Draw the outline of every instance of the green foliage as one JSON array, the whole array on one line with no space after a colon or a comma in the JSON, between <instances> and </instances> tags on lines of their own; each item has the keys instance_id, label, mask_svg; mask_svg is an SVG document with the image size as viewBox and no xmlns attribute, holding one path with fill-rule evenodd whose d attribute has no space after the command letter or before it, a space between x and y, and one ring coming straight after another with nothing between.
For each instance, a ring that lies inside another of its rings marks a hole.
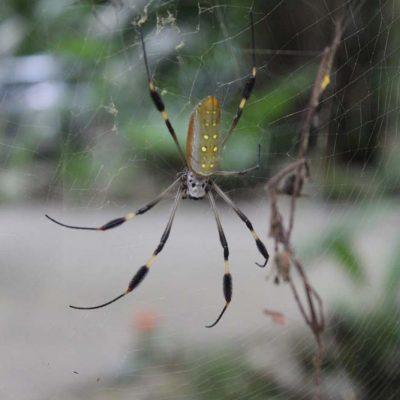
<instances>
[{"instance_id":1,"label":"green foliage","mask_svg":"<svg viewBox=\"0 0 400 400\"><path fill-rule=\"evenodd\" d=\"M380 194L384 193L391 194L400 194L400 143L393 143L388 150L386 154L384 154L385 163L382 163L379 169L380 173L382 176L382 184L380 188Z\"/></svg>"},{"instance_id":2,"label":"green foliage","mask_svg":"<svg viewBox=\"0 0 400 400\"><path fill-rule=\"evenodd\" d=\"M362 392L364 399L384 400L398 398L400 391L400 310L397 297L400 289L400 253L399 246L396 246L391 262L384 268L386 272L380 295L375 303L359 309L342 302L335 312L329 323L328 331L332 336L327 354L329 363L337 369L343 369L351 377Z\"/></svg>"},{"instance_id":3,"label":"green foliage","mask_svg":"<svg viewBox=\"0 0 400 400\"><path fill-rule=\"evenodd\" d=\"M70 153L67 151L63 153L63 157L61 161L60 169L62 180L68 185L76 184L78 179L78 186L87 187L90 183L93 176L93 168L94 166L90 154L82 152L83 153Z\"/></svg>"},{"instance_id":4,"label":"green foliage","mask_svg":"<svg viewBox=\"0 0 400 400\"><path fill-rule=\"evenodd\" d=\"M269 85L267 90L260 94L256 89L251 99L251 106L249 106L243 116L244 125L258 124L267 125L286 116L290 113L295 111L296 102L301 98L306 99L309 95L312 83L315 76L315 71L315 67L300 69L291 75Z\"/></svg>"},{"instance_id":5,"label":"green foliage","mask_svg":"<svg viewBox=\"0 0 400 400\"><path fill-rule=\"evenodd\" d=\"M2 42L0 52L4 59L39 54L49 55L53 62L62 66L44 82L64 86L66 95L62 105L43 111L20 109L11 129L22 133L10 140L16 153L26 144L25 138L32 135L32 124L26 123L26 114L47 112L55 118L41 121L50 132L39 146L35 141L28 141L33 158L27 153L16 154L17 165L23 163L26 168L45 158L49 169L58 169L60 149L65 145L61 127L72 127L84 137L79 148L72 150L79 153L102 139L101 135L94 137L90 122L101 109L113 101L117 111L115 122L132 147L123 154L133 151L151 161L149 149L155 158L168 161L160 169L175 170L179 163L178 155L146 93L143 62L135 22L145 16L142 28L149 41L149 57L151 69L161 90L167 88L170 95L165 97L168 110L184 145L190 108L204 95L215 94L220 98L225 112L224 123L228 125L235 112L251 61L247 11L254 6L258 72L255 89L223 157L225 169L242 169L254 163L258 143L262 145L262 169L256 174L265 181L275 162L286 161L295 150L301 123L322 51L329 41L332 28L331 20L324 17L332 13L318 2L305 13L302 4L277 1L235 2L209 8L208 2L190 3L156 1L132 6L119 1L61 1L42 0L30 2L21 0L3 0L2 5ZM396 50L382 54L383 49L393 47L394 40L386 37L381 28L389 18L390 13L381 12L382 4L372 2L368 7L351 9L354 15L346 26L346 57L338 53L338 68L334 68L331 88L327 91L329 99L333 88L340 89L340 101L329 100L325 110L332 106L332 116L321 116L321 132L317 129L318 143L322 144L327 133L330 144L327 155L335 165L324 168L319 178L325 183L325 195L332 199L350 199L377 193L397 193L400 187L397 152L385 151L385 143L378 142L381 127L389 128L384 139L391 138L390 126L384 119L397 108L392 91L397 82L380 60L396 65ZM71 155L67 169L87 180L93 167L78 155ZM377 174L368 170L378 160L380 164ZM11 120L9 112L0 111L1 120ZM159 48L150 46L152 41L162 44ZM156 118L160 123L158 130L153 129ZM353 159L360 163L360 170L354 167ZM359 29L367 20L369 29ZM7 89L12 99L14 89ZM354 63L353 73L347 66ZM13 168L12 163L1 167ZM86 118L79 118L83 110ZM117 160L119 155L109 154ZM359 42L366 44L360 49Z\"/></svg>"},{"instance_id":6,"label":"green foliage","mask_svg":"<svg viewBox=\"0 0 400 400\"><path fill-rule=\"evenodd\" d=\"M59 53L65 56L69 56L73 57L75 61L81 60L82 61L93 61L100 58L112 50L111 44L103 41L104 40L89 37L82 41L82 36L77 34L70 34L62 37L57 42L53 44L54 46L53 52L55 54Z\"/></svg>"},{"instance_id":7,"label":"green foliage","mask_svg":"<svg viewBox=\"0 0 400 400\"><path fill-rule=\"evenodd\" d=\"M345 272L352 280L355 284L361 284L365 282L364 270L359 257L356 252L354 243L351 239L350 235L341 233L338 231L332 231L322 242L321 247L325 249L327 254L337 261L338 265L342 267Z\"/></svg>"},{"instance_id":8,"label":"green foliage","mask_svg":"<svg viewBox=\"0 0 400 400\"><path fill-rule=\"evenodd\" d=\"M191 378L196 396L196 399L213 400L249 399L270 399L278 400L287 398L282 390L279 390L277 386L265 376L251 369L243 359L243 356L231 351L225 351L224 353L220 352L209 354L204 362L201 362L203 357L196 360L191 369L193 373Z\"/></svg>"},{"instance_id":9,"label":"green foliage","mask_svg":"<svg viewBox=\"0 0 400 400\"><path fill-rule=\"evenodd\" d=\"M327 351L328 362L337 369L345 371L360 389L363 394L362 399L380 400L395 399L400 393L400 327L399 323L400 311L399 307L392 304L383 303L371 309L363 310L350 310L348 305L339 308L329 323L328 330L333 336Z\"/></svg>"},{"instance_id":10,"label":"green foliage","mask_svg":"<svg viewBox=\"0 0 400 400\"><path fill-rule=\"evenodd\" d=\"M323 378L331 375L349 378L354 392L363 399L370 400L392 400L400 398L400 308L399 304L400 282L400 246L396 245L388 266L380 265L375 266L384 271L384 278L379 291L368 282L365 273L365 267L354 251L354 231L350 234L351 228L344 227L344 235L336 229L320 242L330 248L328 254L336 254L337 261L348 273L349 278L358 284L365 292L359 291L357 297L362 295L365 299L357 308L355 295L351 295L351 301L341 298L333 313L329 318L325 332L325 353L323 361ZM312 360L310 354L314 353L304 347L300 349L296 348L297 358L304 371L310 375L312 374Z\"/></svg>"},{"instance_id":11,"label":"green foliage","mask_svg":"<svg viewBox=\"0 0 400 400\"><path fill-rule=\"evenodd\" d=\"M315 239L313 239L311 244L306 245L301 252L305 259L310 262L320 257L329 257L337 263L337 264L350 279L356 284L360 286L366 282L365 270L360 257L357 252L355 243L354 242L354 224L350 221L335 227L325 234Z\"/></svg>"},{"instance_id":12,"label":"green foliage","mask_svg":"<svg viewBox=\"0 0 400 400\"><path fill-rule=\"evenodd\" d=\"M396 247L389 264L387 268L387 272L383 290L385 294L385 298L390 304L394 304L396 300L396 296L399 294L400 284L400 242Z\"/></svg>"}]
</instances>

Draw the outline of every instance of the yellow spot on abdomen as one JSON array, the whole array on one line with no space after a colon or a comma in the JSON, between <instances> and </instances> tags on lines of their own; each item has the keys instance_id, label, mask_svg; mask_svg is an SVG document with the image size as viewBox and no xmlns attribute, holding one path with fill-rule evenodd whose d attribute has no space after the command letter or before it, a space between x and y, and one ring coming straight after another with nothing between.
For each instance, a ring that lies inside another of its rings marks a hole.
<instances>
[{"instance_id":1,"label":"yellow spot on abdomen","mask_svg":"<svg viewBox=\"0 0 400 400\"><path fill-rule=\"evenodd\" d=\"M216 97L212 96L208 96L201 101L196 107L193 112L189 123L188 136L186 150L187 159L189 168L194 172L200 175L208 176L212 174L217 167L218 169L220 146L219 135L220 123L220 106Z\"/></svg>"}]
</instances>

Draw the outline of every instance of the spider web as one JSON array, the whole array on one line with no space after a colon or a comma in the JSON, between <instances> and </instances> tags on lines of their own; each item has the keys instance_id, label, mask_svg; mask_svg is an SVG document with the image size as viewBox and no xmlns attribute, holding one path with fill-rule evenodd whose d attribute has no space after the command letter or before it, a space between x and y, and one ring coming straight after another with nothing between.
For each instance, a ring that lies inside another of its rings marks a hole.
<instances>
[{"instance_id":1,"label":"spider web","mask_svg":"<svg viewBox=\"0 0 400 400\"><path fill-rule=\"evenodd\" d=\"M398 376L400 327L398 321L398 225L399 161L398 110L399 4L395 1L268 1L198 2L121 0L84 2L42 0L27 9L9 0L0 27L1 124L0 155L3 260L1 272L2 357L0 391L3 399L107 399L111 398L286 399L313 398L312 372L313 342L287 285L274 285L276 271L272 258L266 271L253 265L260 257L244 224L221 201L217 204L230 249L230 261L233 278L233 302L218 326L210 330L203 327L214 320L224 303L221 287L223 256L209 203L181 201L169 240L139 290L107 308L89 313L70 310L67 304L96 305L122 292L135 272L152 254L167 222L174 193L149 213L106 234L61 229L43 218L46 213L70 224L97 226L136 209L155 197L182 169L174 144L149 97L138 29L143 29L152 74L184 149L188 118L194 106L207 95L217 95L222 105L223 132L227 131L238 106L243 86L251 69L249 11L253 8L256 37L257 82L238 126L223 153L223 170L239 170L257 163L257 144L261 144L261 170L239 179L217 180L250 219L273 256L273 241L268 237L269 215L265 184L274 172L295 159L301 125L324 46L331 44L335 15L343 13L346 28L327 89L314 122L309 156L312 176L297 207L293 242L305 263L310 280L323 299L327 322L322 380L322 398L352 399L357 398L392 399L399 397ZM281 197L282 210L289 210L289 200Z\"/></svg>"}]
</instances>

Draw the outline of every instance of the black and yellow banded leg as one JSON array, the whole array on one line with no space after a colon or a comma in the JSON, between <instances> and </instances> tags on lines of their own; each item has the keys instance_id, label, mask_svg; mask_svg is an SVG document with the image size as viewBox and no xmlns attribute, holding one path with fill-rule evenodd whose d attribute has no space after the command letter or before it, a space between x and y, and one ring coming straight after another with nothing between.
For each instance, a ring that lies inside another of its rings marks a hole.
<instances>
[{"instance_id":1,"label":"black and yellow banded leg","mask_svg":"<svg viewBox=\"0 0 400 400\"><path fill-rule=\"evenodd\" d=\"M143 35L140 30L140 34L143 51L143 56L145 64L146 72L148 80L148 85L150 93L150 96L153 102L157 109L160 113L164 121L171 136L175 143L181 158L184 164L186 165L186 159L177 137L174 129L169 119L168 113L165 109L165 105L156 89L155 85L152 79L148 63L147 57Z\"/></svg>"},{"instance_id":2,"label":"black and yellow banded leg","mask_svg":"<svg viewBox=\"0 0 400 400\"><path fill-rule=\"evenodd\" d=\"M162 192L154 199L150 202L136 211L129 213L123 217L119 217L112 220L106 223L99 227L89 227L68 225L61 222L53 218L46 214L45 216L50 220L55 223L61 226L71 229L87 230L96 231L105 231L119 226L126 222L131 220L137 216L145 213L148 211L161 201L166 195L180 180L180 177L167 188Z\"/></svg>"},{"instance_id":3,"label":"black and yellow banded leg","mask_svg":"<svg viewBox=\"0 0 400 400\"><path fill-rule=\"evenodd\" d=\"M76 306L70 305L70 307L74 309L85 310L91 310L101 308L115 302L126 295L134 290L143 281L157 257L162 250L169 237L172 226L178 205L182 195L181 189L179 189L176 195L174 203L170 217L166 227L163 233L159 243L157 247L145 265L141 266L131 280L126 291L121 294L115 298L107 302L97 306L85 307Z\"/></svg>"},{"instance_id":4,"label":"black and yellow banded leg","mask_svg":"<svg viewBox=\"0 0 400 400\"><path fill-rule=\"evenodd\" d=\"M255 44L254 25L253 16L250 12L250 23L252 42L252 66L251 73L243 89L240 102L231 126L228 132L223 140L222 146L224 146L232 133L238 124L242 114L244 108L252 92L254 87L257 69L256 70L255 53Z\"/></svg>"},{"instance_id":5,"label":"black and yellow banded leg","mask_svg":"<svg viewBox=\"0 0 400 400\"><path fill-rule=\"evenodd\" d=\"M255 231L251 222L245 215L234 203L213 181L212 185L215 190L228 205L233 208L233 209L239 217L245 224L250 231L256 243L257 248L262 255L266 260L262 263L255 263L260 267L266 267L269 257L268 251L256 232Z\"/></svg>"},{"instance_id":6,"label":"black and yellow banded leg","mask_svg":"<svg viewBox=\"0 0 400 400\"><path fill-rule=\"evenodd\" d=\"M224 314L229 305L231 301L232 295L232 279L229 268L229 260L228 262L229 254L229 250L225 235L220 220L216 206L214 198L211 192L208 192L208 196L215 218L217 225L220 241L223 249L224 263L223 287L223 291L225 300L225 305L214 323L206 326L207 328L211 328L215 326L220 320Z\"/></svg>"}]
</instances>

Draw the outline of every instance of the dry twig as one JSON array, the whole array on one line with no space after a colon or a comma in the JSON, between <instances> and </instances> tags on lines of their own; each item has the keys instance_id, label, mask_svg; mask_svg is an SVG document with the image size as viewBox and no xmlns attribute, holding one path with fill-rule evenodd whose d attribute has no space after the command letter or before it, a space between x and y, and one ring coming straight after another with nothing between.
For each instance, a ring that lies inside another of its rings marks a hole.
<instances>
[{"instance_id":1,"label":"dry twig","mask_svg":"<svg viewBox=\"0 0 400 400\"><path fill-rule=\"evenodd\" d=\"M309 177L309 168L306 156L308 150L310 133L312 126L312 122L319 106L322 94L330 83L330 77L333 61L343 33L343 17L336 17L334 37L331 45L324 49L311 94L309 104L300 133L300 140L297 160L286 166L268 181L267 188L270 199L271 208L270 235L274 238L276 255L275 259L278 270L278 274L284 281L288 282L302 316L312 332L315 339L317 348L314 360L314 368L315 398L320 400L320 378L323 353L323 344L322 335L325 325L322 300L316 291L309 282L303 266L296 256L291 243L291 236L293 228L297 200L300 196L304 180ZM290 195L291 199L288 224L286 228L278 206L278 195L283 193ZM301 299L298 289L291 273L292 265L299 276L305 295L305 301Z\"/></svg>"}]
</instances>

